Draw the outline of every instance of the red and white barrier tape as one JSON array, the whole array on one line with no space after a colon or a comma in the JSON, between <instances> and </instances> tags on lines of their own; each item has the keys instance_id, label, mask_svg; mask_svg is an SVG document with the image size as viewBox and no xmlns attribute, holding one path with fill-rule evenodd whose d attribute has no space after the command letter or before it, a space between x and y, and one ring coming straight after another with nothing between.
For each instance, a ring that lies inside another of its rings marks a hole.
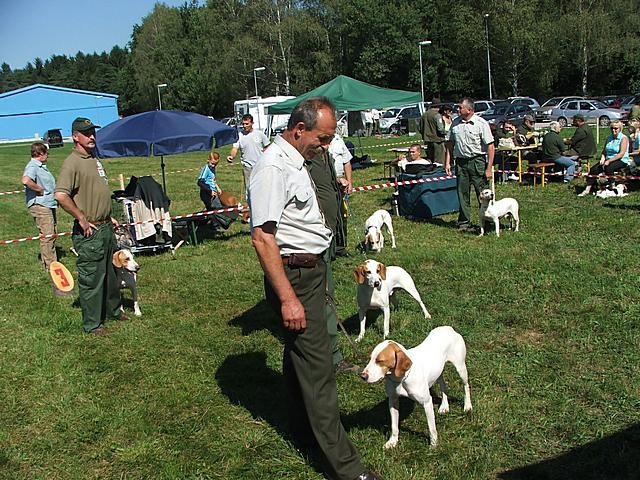
<instances>
[{"instance_id":1,"label":"red and white barrier tape","mask_svg":"<svg viewBox=\"0 0 640 480\"><path fill-rule=\"evenodd\" d=\"M185 215L170 216L171 220L175 220L205 216L218 213L242 212L247 209L241 205L237 207L231 207L207 211L198 212ZM33 240L39 240L47 238L54 238L71 235L73 232L63 232L59 233L46 235L32 236L22 238L0 241L0 245L4 245L16 243L21 243ZM140 225L146 223L160 223L164 221L164 217L157 220L146 220L123 224L119 225L126 227Z\"/></svg>"},{"instance_id":2,"label":"red and white barrier tape","mask_svg":"<svg viewBox=\"0 0 640 480\"><path fill-rule=\"evenodd\" d=\"M22 193L24 193L24 190L16 190L14 191L0 192L0 196L9 195L17 194Z\"/></svg>"},{"instance_id":3,"label":"red and white barrier tape","mask_svg":"<svg viewBox=\"0 0 640 480\"><path fill-rule=\"evenodd\" d=\"M394 188L398 186L442 181L457 178L453 175L444 175L439 177L422 178L409 180L388 182L377 184L355 187L353 189L353 193L367 191L389 188ZM170 217L173 220L186 219L220 213L243 212L246 208L242 206L238 206L206 211L197 212L183 215L178 215ZM53 238L71 235L72 231L48 235L33 236L16 239L0 241L0 245L19 243L31 240L39 240L45 238ZM619 176L621 175L604 176L575 174L579 176L601 178L615 178L640 179L640 176ZM124 224L121 226L133 226L145 223L155 223L165 221L162 218L158 220L147 220ZM518 172L514 170L495 170L495 173L512 173L517 174ZM533 175L542 175L538 172L526 172L526 174ZM555 175L564 175L561 173L552 173Z\"/></svg>"}]
</instances>

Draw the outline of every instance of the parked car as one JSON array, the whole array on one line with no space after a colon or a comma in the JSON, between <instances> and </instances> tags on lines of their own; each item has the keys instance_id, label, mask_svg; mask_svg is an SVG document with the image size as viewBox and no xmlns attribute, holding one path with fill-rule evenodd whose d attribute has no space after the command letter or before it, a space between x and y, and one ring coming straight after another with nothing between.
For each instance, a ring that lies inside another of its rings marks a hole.
<instances>
[{"instance_id":1,"label":"parked car","mask_svg":"<svg viewBox=\"0 0 640 480\"><path fill-rule=\"evenodd\" d=\"M600 101L608 107L613 108L621 108L623 104L631 95L625 94L621 95L609 95L600 97L596 97L589 100L596 100Z\"/></svg>"},{"instance_id":2,"label":"parked car","mask_svg":"<svg viewBox=\"0 0 640 480\"><path fill-rule=\"evenodd\" d=\"M611 121L616 120L625 121L629 113L619 109L610 108L598 101L581 99L583 100L576 100L566 101L557 107L553 108L549 119L558 121L562 127L567 126L572 121L572 117L578 113L583 115L588 124L598 122L600 126L608 126Z\"/></svg>"},{"instance_id":3,"label":"parked car","mask_svg":"<svg viewBox=\"0 0 640 480\"><path fill-rule=\"evenodd\" d=\"M418 105L413 105L409 106L392 108L383 113L380 119L380 129L382 133L408 133L409 127L409 121L412 119L419 119L421 116L421 112Z\"/></svg>"},{"instance_id":4,"label":"parked car","mask_svg":"<svg viewBox=\"0 0 640 480\"><path fill-rule=\"evenodd\" d=\"M522 124L525 115L533 115L533 111L527 104L512 104L504 102L502 103L498 103L492 107L480 113L479 115L490 123L494 124L499 127L507 120L511 120L516 126Z\"/></svg>"},{"instance_id":5,"label":"parked car","mask_svg":"<svg viewBox=\"0 0 640 480\"><path fill-rule=\"evenodd\" d=\"M621 110L625 111L628 117L628 115L634 105L640 103L640 93L634 94L627 98L621 107Z\"/></svg>"},{"instance_id":6,"label":"parked car","mask_svg":"<svg viewBox=\"0 0 640 480\"><path fill-rule=\"evenodd\" d=\"M61 129L49 129L43 136L43 142L49 146L49 148L60 147L64 147L63 138L61 133Z\"/></svg>"},{"instance_id":7,"label":"parked car","mask_svg":"<svg viewBox=\"0 0 640 480\"><path fill-rule=\"evenodd\" d=\"M539 108L535 109L535 116L536 122L546 122L550 121L550 116L553 108L558 106L566 101L575 100L580 100L584 98L579 96L567 96L563 97L553 97L549 99L545 102Z\"/></svg>"},{"instance_id":8,"label":"parked car","mask_svg":"<svg viewBox=\"0 0 640 480\"><path fill-rule=\"evenodd\" d=\"M476 113L479 113L487 110L495 105L494 101L488 100L477 100L475 101L474 102L474 109Z\"/></svg>"},{"instance_id":9,"label":"parked car","mask_svg":"<svg viewBox=\"0 0 640 480\"><path fill-rule=\"evenodd\" d=\"M515 97L508 97L508 101L509 101L513 104L523 104L528 106L532 109L536 109L536 108L540 107L540 105L538 101L531 97L521 97L517 96Z\"/></svg>"}]
</instances>

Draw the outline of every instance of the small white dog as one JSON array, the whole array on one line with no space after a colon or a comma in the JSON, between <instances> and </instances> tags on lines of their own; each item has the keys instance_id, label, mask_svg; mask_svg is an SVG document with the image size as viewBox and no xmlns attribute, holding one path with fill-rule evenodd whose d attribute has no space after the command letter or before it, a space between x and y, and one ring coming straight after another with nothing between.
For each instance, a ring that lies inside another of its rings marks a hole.
<instances>
[{"instance_id":1,"label":"small white dog","mask_svg":"<svg viewBox=\"0 0 640 480\"><path fill-rule=\"evenodd\" d=\"M395 238L390 213L381 209L374 212L365 222L365 233L364 246L365 250L372 250L378 252L384 247L384 237L382 234L382 227L385 225L391 237L392 243L392 248L396 248Z\"/></svg>"},{"instance_id":2,"label":"small white dog","mask_svg":"<svg viewBox=\"0 0 640 480\"><path fill-rule=\"evenodd\" d=\"M464 385L464 412L470 412L472 408L466 363L466 346L462 336L449 326L443 326L433 329L422 343L414 348L408 349L393 341L386 340L376 346L370 356L370 360L360 376L369 383L375 383L385 377L385 387L389 402L391 421L391 435L384 446L385 450L397 446L399 434L399 396L407 397L421 404L426 412L431 447L436 447L438 440L433 403L429 388L437 381L441 390L442 400L438 412L442 414L450 412L443 374L444 366L447 361L454 365Z\"/></svg>"},{"instance_id":3,"label":"small white dog","mask_svg":"<svg viewBox=\"0 0 640 480\"><path fill-rule=\"evenodd\" d=\"M127 249L123 249L116 251L113 255L112 262L115 268L120 289L128 289L131 293L134 306L134 314L137 316L141 316L141 311L139 307L137 284L137 273L140 268L139 264L135 260L131 251ZM120 308L124 313L124 307Z\"/></svg>"},{"instance_id":4,"label":"small white dog","mask_svg":"<svg viewBox=\"0 0 640 480\"><path fill-rule=\"evenodd\" d=\"M358 284L357 291L357 300L359 308L360 332L356 340L357 343L364 337L366 322L366 312L371 309L378 308L382 309L384 320L384 339L389 335L390 311L390 301L395 301L393 295L396 289L402 289L408 292L420 305L426 318L431 318L415 286L413 279L403 268L396 266L387 266L374 260L367 260L353 271Z\"/></svg>"},{"instance_id":5,"label":"small white dog","mask_svg":"<svg viewBox=\"0 0 640 480\"><path fill-rule=\"evenodd\" d=\"M481 204L480 211L480 236L484 235L484 223L489 220L494 222L496 231L496 236L499 237L500 222L500 218L504 217L508 215L510 223L510 228L513 228L513 223L515 223L515 227L514 231L519 231L519 205L516 199L510 198L506 198L496 201L494 199L494 194L491 189L484 189L479 196Z\"/></svg>"}]
</instances>

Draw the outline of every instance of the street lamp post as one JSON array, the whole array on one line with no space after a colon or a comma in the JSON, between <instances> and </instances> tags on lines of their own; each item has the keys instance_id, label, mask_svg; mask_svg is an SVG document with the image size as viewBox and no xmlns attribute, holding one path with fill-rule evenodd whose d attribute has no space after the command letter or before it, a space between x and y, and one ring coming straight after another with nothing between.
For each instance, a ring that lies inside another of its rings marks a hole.
<instances>
[{"instance_id":1,"label":"street lamp post","mask_svg":"<svg viewBox=\"0 0 640 480\"><path fill-rule=\"evenodd\" d=\"M492 80L491 73L490 54L489 43L488 24L488 20L489 14L484 14L485 26L486 47L487 61L488 74L489 92L489 100L492 100Z\"/></svg>"},{"instance_id":2,"label":"street lamp post","mask_svg":"<svg viewBox=\"0 0 640 480\"><path fill-rule=\"evenodd\" d=\"M253 69L254 82L255 89L256 105L256 110L258 118L257 127L258 125L258 130L261 130L260 118L261 118L260 106L258 97L258 93L257 80L256 72L261 71L263 71L267 68L263 66L259 67L257 67Z\"/></svg>"},{"instance_id":3,"label":"street lamp post","mask_svg":"<svg viewBox=\"0 0 640 480\"><path fill-rule=\"evenodd\" d=\"M162 105L161 100L160 89L169 86L165 83L163 83L157 85L158 98L159 110L162 110Z\"/></svg>"},{"instance_id":4,"label":"street lamp post","mask_svg":"<svg viewBox=\"0 0 640 480\"><path fill-rule=\"evenodd\" d=\"M256 97L258 97L257 77L256 74L257 71L263 71L267 68L263 66L261 67L257 67L253 69L254 80L255 92Z\"/></svg>"},{"instance_id":5,"label":"street lamp post","mask_svg":"<svg viewBox=\"0 0 640 480\"><path fill-rule=\"evenodd\" d=\"M422 52L422 46L426 45L430 45L432 42L429 40L425 40L418 42L419 48L420 69L421 85L421 96L422 102L424 105L424 84L423 73Z\"/></svg>"}]
</instances>

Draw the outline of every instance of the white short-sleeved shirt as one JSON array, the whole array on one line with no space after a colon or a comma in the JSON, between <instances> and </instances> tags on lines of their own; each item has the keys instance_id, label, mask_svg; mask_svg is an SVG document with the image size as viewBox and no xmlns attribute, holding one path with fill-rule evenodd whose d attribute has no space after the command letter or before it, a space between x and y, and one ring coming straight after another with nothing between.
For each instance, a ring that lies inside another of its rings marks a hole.
<instances>
[{"instance_id":1,"label":"white short-sleeved shirt","mask_svg":"<svg viewBox=\"0 0 640 480\"><path fill-rule=\"evenodd\" d=\"M350 162L353 157L340 135L335 134L333 139L329 146L328 152L334 163L334 167L336 172L336 176L340 177L344 176L344 165Z\"/></svg>"},{"instance_id":2,"label":"white short-sleeved shirt","mask_svg":"<svg viewBox=\"0 0 640 480\"><path fill-rule=\"evenodd\" d=\"M269 140L263 132L254 128L251 132L247 133L243 130L239 133L239 140L233 144L233 147L241 150L241 164L248 167L253 167L262 154L264 147L269 146Z\"/></svg>"},{"instance_id":3,"label":"white short-sleeved shirt","mask_svg":"<svg viewBox=\"0 0 640 480\"><path fill-rule=\"evenodd\" d=\"M468 158L486 154L488 144L494 143L494 139L487 121L475 114L467 121L460 116L453 120L450 131L450 140L453 144L453 154L454 158Z\"/></svg>"},{"instance_id":4,"label":"white short-sleeved shirt","mask_svg":"<svg viewBox=\"0 0 640 480\"><path fill-rule=\"evenodd\" d=\"M326 227L312 182L301 154L282 137L278 135L254 167L249 184L249 198L251 213L251 228L275 221L277 227L275 236L281 255L302 252L320 254L329 247L332 234L330 229Z\"/></svg>"}]
</instances>

